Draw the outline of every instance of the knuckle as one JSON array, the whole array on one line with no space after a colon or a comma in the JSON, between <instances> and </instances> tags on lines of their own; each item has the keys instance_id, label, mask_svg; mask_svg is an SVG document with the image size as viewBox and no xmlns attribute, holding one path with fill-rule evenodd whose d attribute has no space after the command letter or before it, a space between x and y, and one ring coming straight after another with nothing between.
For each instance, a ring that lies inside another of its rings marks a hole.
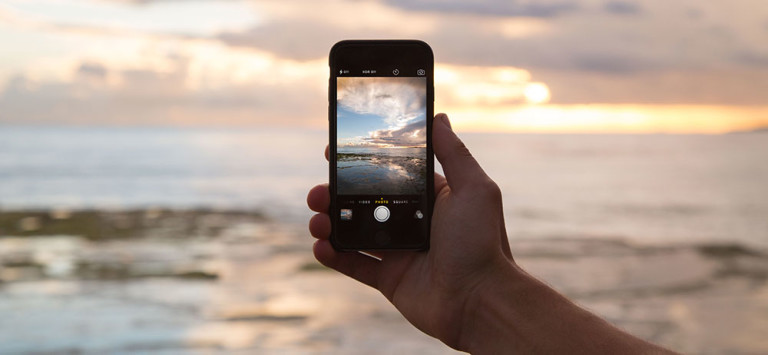
<instances>
[{"instance_id":1,"label":"knuckle","mask_svg":"<svg viewBox=\"0 0 768 355\"><path fill-rule=\"evenodd\" d=\"M463 142L459 141L459 143L456 148L457 152L457 155L464 157L472 157L471 153L467 147Z\"/></svg>"},{"instance_id":2,"label":"knuckle","mask_svg":"<svg viewBox=\"0 0 768 355\"><path fill-rule=\"evenodd\" d=\"M486 178L479 186L480 192L484 198L488 198L494 201L500 201L502 196L501 191L497 183L490 179L491 178Z\"/></svg>"}]
</instances>

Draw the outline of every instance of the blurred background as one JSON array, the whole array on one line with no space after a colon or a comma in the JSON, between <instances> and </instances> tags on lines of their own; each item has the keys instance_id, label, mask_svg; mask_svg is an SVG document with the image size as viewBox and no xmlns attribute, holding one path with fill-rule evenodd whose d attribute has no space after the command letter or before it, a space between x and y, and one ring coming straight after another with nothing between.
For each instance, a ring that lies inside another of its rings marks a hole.
<instances>
[{"instance_id":1,"label":"blurred background","mask_svg":"<svg viewBox=\"0 0 768 355\"><path fill-rule=\"evenodd\" d=\"M414 329L379 294L320 266L312 258L305 196L309 188L328 179L323 150L327 142L327 52L335 41L352 38L417 38L429 42L435 53L436 112L448 112L455 129L502 189L511 244L518 263L582 305L640 337L686 353L768 353L768 87L768 5L762 0L739 0L730 2L574 0L507 1L361 0L233 1L109 0L3 0L0 13L0 353L240 352L347 353L445 353L451 350Z\"/></svg>"}]
</instances>

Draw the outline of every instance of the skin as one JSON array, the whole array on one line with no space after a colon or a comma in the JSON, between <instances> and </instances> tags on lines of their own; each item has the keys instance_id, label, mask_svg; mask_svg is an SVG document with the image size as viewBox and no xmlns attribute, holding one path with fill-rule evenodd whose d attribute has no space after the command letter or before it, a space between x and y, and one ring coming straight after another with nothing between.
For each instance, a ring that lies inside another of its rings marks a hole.
<instances>
[{"instance_id":1,"label":"skin","mask_svg":"<svg viewBox=\"0 0 768 355\"><path fill-rule=\"evenodd\" d=\"M307 199L308 206L318 213L309 220L310 235L318 239L312 248L316 259L323 264L380 291L408 321L425 333L439 339L452 348L475 353L588 353L601 352L624 353L664 353L668 351L629 335L574 304L521 269L514 261L505 230L501 192L495 182L487 175L453 131L446 114L438 114L433 123L433 145L435 154L447 176L435 175L435 202L429 252L407 252L397 251L376 253L380 260L358 253L335 251L328 240L331 232L331 224L328 212L330 197L327 183L310 189Z\"/></svg>"}]
</instances>

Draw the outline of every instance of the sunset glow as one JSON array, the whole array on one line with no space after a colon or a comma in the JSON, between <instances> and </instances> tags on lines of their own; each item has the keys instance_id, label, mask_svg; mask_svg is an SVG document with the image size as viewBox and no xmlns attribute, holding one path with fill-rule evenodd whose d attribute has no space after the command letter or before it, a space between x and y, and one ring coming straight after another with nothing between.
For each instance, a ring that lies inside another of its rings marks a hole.
<instances>
[{"instance_id":1,"label":"sunset glow","mask_svg":"<svg viewBox=\"0 0 768 355\"><path fill-rule=\"evenodd\" d=\"M0 123L27 124L245 126L296 126L326 128L327 51L335 41L347 38L422 38L431 44L435 53L436 112L447 112L462 130L526 132L641 132L720 133L768 126L768 102L760 95L767 90L768 68L762 64L768 56L759 44L768 43L768 31L754 31L747 26L731 26L747 44L724 57L698 54L719 52L695 24L672 31L666 17L685 7L648 4L643 17L631 17L634 22L667 34L679 32L693 35L687 54L678 51L675 40L656 39L648 48L628 47L619 34L635 33L623 23L632 13L613 14L605 8L600 16L586 12L562 17L556 6L536 10L500 5L496 15L488 16L486 7L459 6L450 2L426 12L423 4L406 6L387 1L327 1L323 2L237 1L228 2L96 1L83 0L65 3L50 0L10 1L0 5L0 39L8 50L0 64ZM618 33L597 44L571 44L595 33L598 22ZM734 10L732 16L740 21L713 21L723 25L756 22L760 17L749 11ZM687 1L701 13L721 14L721 5Z\"/></svg>"},{"instance_id":2,"label":"sunset glow","mask_svg":"<svg viewBox=\"0 0 768 355\"><path fill-rule=\"evenodd\" d=\"M683 105L596 105L545 105L500 107L495 109L468 109L464 107L442 106L441 111L450 112L453 126L462 131L484 132L569 133L687 133L716 134L737 131L746 131L768 126L768 106L742 108L727 106Z\"/></svg>"},{"instance_id":3,"label":"sunset glow","mask_svg":"<svg viewBox=\"0 0 768 355\"><path fill-rule=\"evenodd\" d=\"M539 83L532 83L527 85L524 91L524 95L527 101L531 103L537 104L546 103L550 98L550 92L546 85Z\"/></svg>"}]
</instances>

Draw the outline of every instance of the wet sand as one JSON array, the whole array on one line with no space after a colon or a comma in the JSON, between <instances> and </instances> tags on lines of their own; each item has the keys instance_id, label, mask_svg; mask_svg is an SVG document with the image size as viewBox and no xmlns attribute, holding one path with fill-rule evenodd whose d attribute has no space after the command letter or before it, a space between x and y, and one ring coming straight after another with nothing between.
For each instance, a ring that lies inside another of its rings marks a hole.
<instances>
[{"instance_id":1,"label":"wet sand","mask_svg":"<svg viewBox=\"0 0 768 355\"><path fill-rule=\"evenodd\" d=\"M414 195L423 193L426 185L426 160L412 157L379 155L375 154L349 154L339 153L338 158L338 186L340 194L361 194L365 195L378 194L401 194Z\"/></svg>"},{"instance_id":2,"label":"wet sand","mask_svg":"<svg viewBox=\"0 0 768 355\"><path fill-rule=\"evenodd\" d=\"M311 254L312 239L302 225L285 225L255 212L200 210L173 211L156 209L128 211L36 211L0 212L0 315L0 353L33 352L62 352L87 353L160 351L196 353L223 350L343 353L447 353L449 349L410 326L380 294L317 264ZM524 268L581 304L636 335L686 353L768 353L768 258L765 251L737 244L636 245L620 239L594 239L586 236L574 239L511 240L516 259Z\"/></svg>"}]
</instances>

